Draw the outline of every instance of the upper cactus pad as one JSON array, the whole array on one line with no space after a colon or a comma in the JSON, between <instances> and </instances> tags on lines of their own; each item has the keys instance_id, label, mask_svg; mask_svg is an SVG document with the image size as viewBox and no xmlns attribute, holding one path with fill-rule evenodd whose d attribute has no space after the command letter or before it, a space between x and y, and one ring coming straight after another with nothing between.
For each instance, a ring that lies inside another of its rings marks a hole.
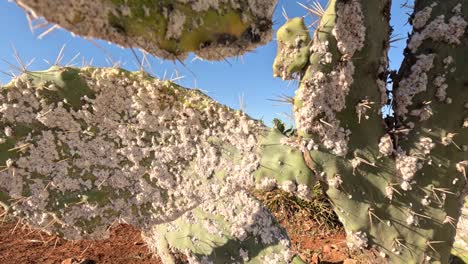
<instances>
[{"instance_id":1,"label":"upper cactus pad","mask_svg":"<svg viewBox=\"0 0 468 264\"><path fill-rule=\"evenodd\" d=\"M219 0L204 1L200 0L192 1L181 0L173 1L159 1L137 0L132 1L116 0L94 1L90 0L82 1L69 0L59 1L45 0L47 1L17 0L18 4L26 9L32 9L34 14L45 17L49 22L54 23L79 35L107 40L125 47L135 47L140 48L156 56L171 59L184 59L189 52L194 52L201 58L212 60L220 60L228 57L241 55L253 49L270 41L272 34L272 17L276 1L264 0L237 0L233 1Z\"/></svg>"}]
</instances>

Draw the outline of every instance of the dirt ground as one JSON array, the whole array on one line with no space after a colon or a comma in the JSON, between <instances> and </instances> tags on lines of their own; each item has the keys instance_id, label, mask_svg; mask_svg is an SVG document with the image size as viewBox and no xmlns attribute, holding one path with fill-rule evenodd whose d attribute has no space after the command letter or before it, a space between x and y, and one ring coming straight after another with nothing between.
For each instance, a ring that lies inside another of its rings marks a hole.
<instances>
[{"instance_id":1,"label":"dirt ground","mask_svg":"<svg viewBox=\"0 0 468 264\"><path fill-rule=\"evenodd\" d=\"M153 256L143 242L138 231L127 225L119 225L112 228L110 238L105 240L95 241L85 241L71 242L30 229L14 220L7 220L0 224L0 264L29 264L38 263L45 264L54 263L75 264L79 263L88 264L98 263L127 264L137 263L146 264L160 264L161 262L157 256ZM312 221L287 221L283 219L282 223L289 233L293 243L293 248L305 259L310 263L341 263L348 257L344 240L345 236L341 230L327 231L320 228Z\"/></svg>"},{"instance_id":2,"label":"dirt ground","mask_svg":"<svg viewBox=\"0 0 468 264\"><path fill-rule=\"evenodd\" d=\"M81 263L77 260L89 260L86 264L99 263L131 264L135 263L150 264L161 264L159 258L153 257L143 242L138 231L127 225L119 225L113 228L109 239L97 241L85 241L73 242L64 240L57 237L34 231L13 221L9 221L0 225L0 263L5 264L44 264L61 263L65 260L69 259L67 264ZM74 262L69 258L74 258L78 261Z\"/></svg>"}]
</instances>

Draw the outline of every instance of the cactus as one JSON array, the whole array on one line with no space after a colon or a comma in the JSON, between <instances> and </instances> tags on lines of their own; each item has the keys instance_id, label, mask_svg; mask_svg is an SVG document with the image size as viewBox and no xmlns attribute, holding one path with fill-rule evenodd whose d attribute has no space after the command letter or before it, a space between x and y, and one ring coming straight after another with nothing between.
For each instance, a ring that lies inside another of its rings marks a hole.
<instances>
[{"instance_id":1,"label":"cactus","mask_svg":"<svg viewBox=\"0 0 468 264\"><path fill-rule=\"evenodd\" d=\"M203 1L159 1L137 0L73 1L75 0L56 1L14 0L21 6L35 16L42 16L50 22L58 25L79 35L107 40L126 47L136 47L141 48L154 55L164 58L182 60L191 52L195 52L199 57L210 60L220 60L230 56L238 56L270 41L272 34L272 17L276 1L267 0Z\"/></svg>"},{"instance_id":2,"label":"cactus","mask_svg":"<svg viewBox=\"0 0 468 264\"><path fill-rule=\"evenodd\" d=\"M276 129L270 129L242 113L220 105L196 90L188 90L171 83L158 81L142 73L132 73L116 69L93 69L53 68L43 72L26 72L2 89L0 115L3 131L0 147L0 199L1 204L36 227L74 239L101 237L109 225L116 221L126 221L141 229L149 245L163 256L165 263L174 263L173 253L183 253L193 262L301 263L288 252L287 237L268 212L246 192L253 188L270 189L278 186L303 198L310 198L310 189L316 178L320 181L347 233L347 241L350 249L373 249L384 263L448 263L466 193L468 158L467 116L468 94L463 91L468 82L464 66L468 37L466 33L468 6L456 0L442 1L416 0L411 22L414 29L408 41L403 63L398 73L390 74L387 55L390 41L390 0L330 0L320 19L312 39L302 18L291 18L277 32L278 53L273 66L274 75L287 79L300 78L294 102L296 132L287 134L279 122ZM168 23L179 16L191 20L195 16L185 0L170 4L172 12L165 13L166 3L151 8L140 1L107 1L89 4L83 1L51 6L54 1L23 1L18 3L79 34L98 36L126 46L133 39L136 46L148 49L147 27L156 21L145 17L146 11L156 16L162 27L150 53L167 58L183 58L187 52L195 52L200 56L213 59L239 54L269 38L271 8L265 8L260 16L256 9L271 5L261 1L253 1L239 23L238 6L247 7L246 1L195 1L190 5L207 4L204 8L193 8L204 22L194 36L185 29L186 23ZM395 121L382 119L381 107L387 103L388 77L393 81ZM225 36L227 27L237 38L227 50L213 52ZM107 6L112 11L88 17L80 13L95 14L96 6ZM95 18L105 21L100 28L82 28ZM216 21L217 31L213 33L205 20ZM64 7L71 8L70 18L62 17ZM120 32L102 30L116 25ZM212 45L204 47L207 38Z\"/></svg>"},{"instance_id":3,"label":"cactus","mask_svg":"<svg viewBox=\"0 0 468 264\"><path fill-rule=\"evenodd\" d=\"M108 227L118 221L131 224L149 233L156 225L176 220L183 214L203 204L209 204L241 191L251 189L257 185L264 188L276 183L296 186L304 194L310 194L311 174L298 152L291 147L277 149L283 136L279 131L265 127L260 121L253 120L242 113L218 104L197 90L187 90L168 81L159 81L142 72L129 72L124 70L88 68L79 69L54 66L46 71L23 73L1 89L1 110L2 128L0 150L0 202L7 210L24 219L33 227L71 239L98 239L106 236ZM277 228L282 235L274 236L265 242L264 246L287 238L271 219L267 212L244 194L245 203L237 206L243 210L256 205L246 212L238 212L245 217L252 217L256 214L264 214L266 218L258 225L268 231ZM267 250L263 258L280 253ZM278 247L288 254L286 243ZM276 152L266 161L260 157ZM227 212L214 212L222 217ZM297 172L295 168L302 168L303 172ZM226 240L232 237L226 232ZM276 163L272 167L267 161ZM195 209L192 214L202 211Z\"/></svg>"},{"instance_id":4,"label":"cactus","mask_svg":"<svg viewBox=\"0 0 468 264\"><path fill-rule=\"evenodd\" d=\"M164 263L176 263L170 251L187 252L188 261L218 263L288 263L290 258L288 249L289 243L285 231L278 227L274 219L260 203L254 200L246 192L242 191L237 193L232 197L222 199L218 201L205 203L193 210L188 212L178 219L169 223L155 226L149 234L144 234L147 244L155 249L163 259Z\"/></svg>"},{"instance_id":5,"label":"cactus","mask_svg":"<svg viewBox=\"0 0 468 264\"><path fill-rule=\"evenodd\" d=\"M445 1L436 5L431 1L417 1L413 20L415 31L409 39L406 58L395 80L395 110L397 121L396 128L385 131L379 109L386 102L387 54L389 39L389 1L332 1L323 15L310 47L310 62L300 71L288 60L292 57L302 65L303 41L286 44L296 35L299 40L308 39L302 35L304 27L295 19L289 20L278 32L277 40L297 53L279 52L273 68L276 75L288 79L298 72L301 79L294 106L296 123L302 139L311 140L316 146L310 153L315 169L346 230L348 243L351 248L362 249L371 247L391 263L448 263L466 182L465 173L467 154L466 118L462 115L453 115L448 119L447 114L466 111L467 93L463 93L465 79L459 74L465 70L463 66L467 23L463 18L468 10L456 1Z\"/></svg>"},{"instance_id":6,"label":"cactus","mask_svg":"<svg viewBox=\"0 0 468 264\"><path fill-rule=\"evenodd\" d=\"M149 246L162 257L164 263L175 264L174 255L183 254L193 263L250 263L287 263L304 264L300 258L292 256L288 249L290 244L286 237L274 224L275 220L260 204L244 192L239 192L236 196L219 200L215 203L211 201L201 205L173 222L157 225L149 232L142 234ZM279 187L304 199L311 199L311 189L314 184L314 178L303 158L301 152L291 147L284 146L282 142L287 142L288 138L283 135L280 130L274 129L259 143L261 159L258 168L253 174L256 180L256 189L269 190ZM265 237L274 241L265 242ZM276 237L267 234L277 233ZM252 210L253 203L256 209Z\"/></svg>"}]
</instances>

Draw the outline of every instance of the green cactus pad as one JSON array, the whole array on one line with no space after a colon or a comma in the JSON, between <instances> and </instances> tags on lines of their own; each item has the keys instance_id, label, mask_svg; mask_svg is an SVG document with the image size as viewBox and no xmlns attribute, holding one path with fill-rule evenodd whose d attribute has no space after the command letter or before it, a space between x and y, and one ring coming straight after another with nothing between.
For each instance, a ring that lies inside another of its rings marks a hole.
<instances>
[{"instance_id":1,"label":"green cactus pad","mask_svg":"<svg viewBox=\"0 0 468 264\"><path fill-rule=\"evenodd\" d=\"M102 238L110 224L119 221L124 221L142 229L175 219L186 211L195 207L202 201L214 200L242 189L252 188L255 184L252 174L257 168L260 158L256 152L257 142L267 130L260 122L250 119L242 113L217 104L197 90L186 89L169 82L156 80L141 72L129 72L118 69L101 69L89 68L81 69L53 67L47 71L27 72L1 88L0 171L0 202L15 214L26 219L32 226L72 239L91 238Z\"/></svg>"},{"instance_id":2,"label":"green cactus pad","mask_svg":"<svg viewBox=\"0 0 468 264\"><path fill-rule=\"evenodd\" d=\"M307 165L302 152L291 146L288 146L288 138L283 135L280 131L273 129L260 143L260 150L261 156L260 165L258 169L254 174L257 184L257 188L262 189L270 190L275 187L278 186L286 191L294 193L300 197L306 199L311 199L311 191L315 183L315 176L313 172Z\"/></svg>"},{"instance_id":3,"label":"green cactus pad","mask_svg":"<svg viewBox=\"0 0 468 264\"><path fill-rule=\"evenodd\" d=\"M104 238L109 226L115 222L124 221L146 231L154 225L172 221L201 203L220 199L241 190L251 189L268 176L275 182L294 181L303 192L307 191L312 179L301 153L291 148L276 147L269 144L279 144L284 136L276 130L270 130L258 121L251 119L241 112L218 104L197 90L185 89L171 82L157 80L141 72L129 72L121 69L73 68L53 67L46 71L26 72L1 88L0 131L0 204L14 214L25 219L31 226L71 239ZM285 160L285 166L276 166L274 174L256 173L270 158L261 159L262 154Z\"/></svg>"},{"instance_id":4,"label":"green cactus pad","mask_svg":"<svg viewBox=\"0 0 468 264\"><path fill-rule=\"evenodd\" d=\"M289 263L291 256L289 249L289 240L285 232L279 225L271 214L257 201L245 192L238 192L233 197L222 199L214 203L205 203L172 222L155 226L152 231L144 234L145 242L162 257L164 264L175 264L173 253L181 253L187 256L188 260L195 263L204 262L224 264L231 263L249 263L253 264L274 263Z\"/></svg>"},{"instance_id":5,"label":"green cactus pad","mask_svg":"<svg viewBox=\"0 0 468 264\"><path fill-rule=\"evenodd\" d=\"M286 80L294 78L297 73L301 73L309 60L310 50L310 36L307 27L305 26L303 18L294 18L289 20L282 26L280 28L277 33L277 39L278 51L273 66L273 71L275 76L278 76Z\"/></svg>"},{"instance_id":6,"label":"green cactus pad","mask_svg":"<svg viewBox=\"0 0 468 264\"><path fill-rule=\"evenodd\" d=\"M44 17L50 22L55 23L70 31L83 36L104 39L126 47L135 47L143 49L156 56L171 59L184 59L188 53L194 52L200 57L211 60L220 60L228 57L241 55L260 45L266 44L271 38L272 15L276 1L259 0L249 1L244 0L228 1L160 1L136 0L131 1L117 0L93 1L37 1L23 0L17 2L25 9L31 9L37 14Z\"/></svg>"}]
</instances>

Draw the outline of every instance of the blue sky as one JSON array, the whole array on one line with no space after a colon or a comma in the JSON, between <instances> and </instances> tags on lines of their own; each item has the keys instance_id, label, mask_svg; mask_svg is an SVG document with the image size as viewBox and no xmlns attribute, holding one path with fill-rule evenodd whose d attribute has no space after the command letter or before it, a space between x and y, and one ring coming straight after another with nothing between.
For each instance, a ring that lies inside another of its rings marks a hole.
<instances>
[{"instance_id":1,"label":"blue sky","mask_svg":"<svg viewBox=\"0 0 468 264\"><path fill-rule=\"evenodd\" d=\"M191 57L185 61L185 66L171 61L163 61L157 58L150 58L153 73L161 78L176 78L176 71L179 76L184 76L176 82L186 87L202 89L211 97L226 105L238 109L240 105L239 98L243 97L245 111L251 116L258 119L263 119L268 125L273 118L279 118L289 123L287 119L291 112L290 106L271 101L281 95L293 95L298 82L286 82L272 76L272 65L276 52L276 45L273 41L268 44L242 57L242 59L235 58L220 62L211 62L195 60ZM46 61L54 62L61 48L65 44L63 63L66 63L79 53L78 58L74 61L80 66L83 58L87 61L93 60L93 66L110 66L107 53L111 56L114 61L121 61L124 69L136 70L138 64L131 50L121 48L103 41L97 41L99 48L94 44L82 38L73 36L69 33L60 29L52 32L42 39L37 38L44 30L38 30L32 34L29 28L24 12L14 3L4 0L0 0L0 71L9 71L9 65L2 60L15 63L13 54L12 45L17 49L23 61L34 60L29 69L40 70L48 68ZM404 3L413 1L401 0L393 0L392 13L392 24L395 30L394 34L398 37L406 37L409 27L406 23L410 9L400 7ZM307 12L294 0L280 0L274 16L275 30L285 21L281 13L283 6L289 17L304 16ZM405 44L405 39L393 44L389 55L392 69L397 69L402 59L402 51ZM0 82L5 83L11 78L0 73ZM320 0L321 4L326 5L327 0ZM308 0L301 0L306 5Z\"/></svg>"}]
</instances>

